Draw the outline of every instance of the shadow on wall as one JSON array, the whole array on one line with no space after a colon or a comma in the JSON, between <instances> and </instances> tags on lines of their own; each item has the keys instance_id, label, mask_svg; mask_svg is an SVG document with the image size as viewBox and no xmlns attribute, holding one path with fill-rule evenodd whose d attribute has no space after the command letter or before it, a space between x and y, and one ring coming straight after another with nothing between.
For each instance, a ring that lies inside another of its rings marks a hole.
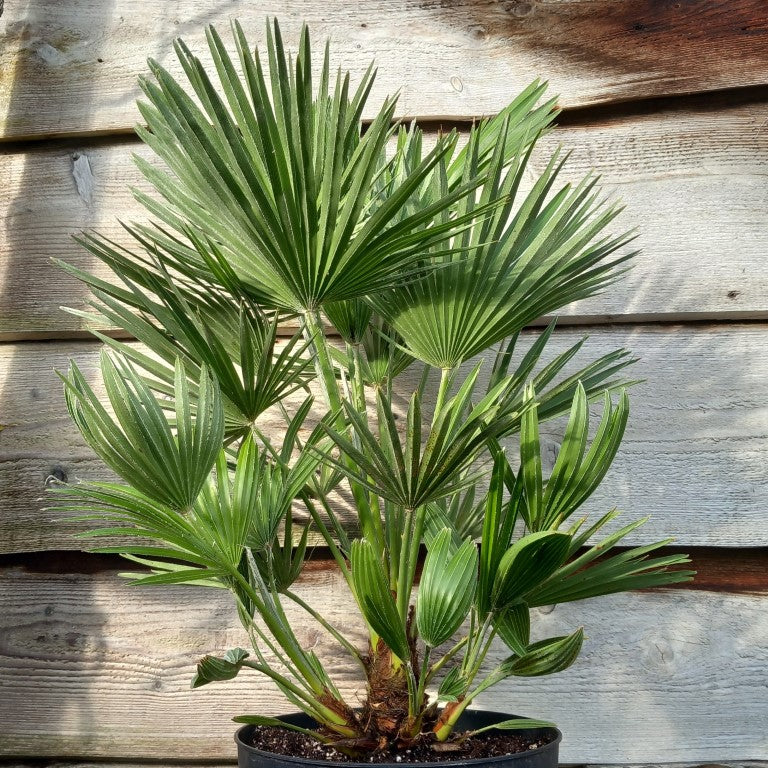
<instances>
[{"instance_id":1,"label":"shadow on wall","mask_svg":"<svg viewBox=\"0 0 768 768\"><path fill-rule=\"evenodd\" d=\"M640 98L659 94L659 83L675 83L674 92L694 93L698 91L735 87L762 82L755 74L765 70L768 54L764 0L735 0L728 5L728 14L723 14L720 0L701 0L697 2L677 2L653 0L633 0L629 2L543 2L535 0L505 0L491 3L469 0L455 3L432 2L419 4L423 12L450 18L451 26L469 31L478 40L494 46L533 48L541 61L538 74L550 78L563 74L578 87L578 78L583 78L591 100L598 102ZM594 83L588 83L590 74L603 75L608 81L601 95L595 95Z\"/></svg>"},{"instance_id":2,"label":"shadow on wall","mask_svg":"<svg viewBox=\"0 0 768 768\"><path fill-rule=\"evenodd\" d=\"M46 743L71 741L68 750L87 755L95 714L88 691L93 672L103 656L105 615L92 604L87 581L72 573L79 554L62 558L49 554L12 556L0 576L6 582L2 601L10 600L1 621L11 620L7 631L1 632L0 755L43 757ZM9 116L43 108L50 88L63 87L67 67L77 67L83 60L99 58L103 37L103 26L111 16L114 0L101 0L99 14L92 14L93 3L83 0L52 3L48 0L22 0L9 7L3 19L7 36L19 37L25 41L12 73L4 73ZM46 264L48 252L37 263L47 265L41 274L29 274L29 266L17 254L29 252L16 237L25 238L25 232L35 230L42 248L47 228L57 226L55 211L35 209L40 187L49 181L31 172L17 144L3 158L13 186L0 287L0 309L7 318L20 291L33 284L39 292L58 279L52 266ZM24 494L28 499L41 494L50 480L68 480L67 456L36 453L32 459L23 449L25 424L7 425L0 434L3 458L17 485L23 480L35 489ZM0 397L0 414L11 399L30 417L30 423L49 425L37 416L47 401L61 401L60 392L47 391L19 363L19 355L9 360ZM67 40L70 19L90 11L94 21L87 39ZM72 92L84 124L88 126L92 98L86 80L83 86ZM82 183L85 165L73 155L73 184ZM43 528L51 526L50 515L39 514L39 526ZM30 636L29 627L34 627L34 643L14 643ZM25 551L22 539L13 546L17 552ZM35 564L35 571L22 567L23 563ZM13 492L4 485L4 493Z\"/></svg>"}]
</instances>

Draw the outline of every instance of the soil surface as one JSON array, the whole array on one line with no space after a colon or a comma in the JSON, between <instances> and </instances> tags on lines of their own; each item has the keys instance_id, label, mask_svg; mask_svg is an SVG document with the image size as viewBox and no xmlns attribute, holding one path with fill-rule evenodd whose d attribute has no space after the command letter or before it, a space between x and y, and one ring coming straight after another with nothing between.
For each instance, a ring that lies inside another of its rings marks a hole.
<instances>
[{"instance_id":1,"label":"soil surface","mask_svg":"<svg viewBox=\"0 0 768 768\"><path fill-rule=\"evenodd\" d=\"M460 761L509 755L543 746L552 740L540 737L534 741L513 732L485 733L469 738L460 745L438 745L438 752L431 743L420 744L403 751L378 751L367 756L351 758L330 746L322 744L304 734L275 727L257 726L253 732L252 746L265 751L298 758L339 762L397 763L438 763L448 761Z\"/></svg>"}]
</instances>

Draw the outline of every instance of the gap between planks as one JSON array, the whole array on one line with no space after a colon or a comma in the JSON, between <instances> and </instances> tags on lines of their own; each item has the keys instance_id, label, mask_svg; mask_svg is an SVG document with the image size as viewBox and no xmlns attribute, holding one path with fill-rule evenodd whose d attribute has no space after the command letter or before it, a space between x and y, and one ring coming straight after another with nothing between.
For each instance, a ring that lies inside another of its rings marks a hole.
<instances>
[{"instance_id":1,"label":"gap between planks","mask_svg":"<svg viewBox=\"0 0 768 768\"><path fill-rule=\"evenodd\" d=\"M659 554L687 553L691 558L691 568L697 572L693 582L670 585L664 590L688 590L753 595L768 595L768 547L749 548L679 547L666 547ZM52 550L32 553L20 553L0 555L0 572L6 569L19 568L28 573L45 573L92 574L124 571L128 567L125 560L118 555L97 554L63 550ZM326 547L316 547L307 560L300 580L310 582L316 579L324 579L329 572L336 570L336 564ZM628 547L616 547L613 552L626 551ZM143 570L138 566L132 564L131 570Z\"/></svg>"},{"instance_id":2,"label":"gap between planks","mask_svg":"<svg viewBox=\"0 0 768 768\"><path fill-rule=\"evenodd\" d=\"M709 111L765 102L768 98L768 84L742 86L706 91L697 91L688 93L623 99L614 101L562 107L556 119L557 127L603 125L609 122L640 117L649 117L661 111L672 110L678 111L693 110ZM60 133L45 133L26 136L0 137L0 155L24 152L40 148L93 148L104 145L136 142L137 136L133 126L114 129L99 129ZM414 120L426 133L430 129L448 131L452 129L467 130L476 122L489 115L480 113L470 117L460 117L448 115L420 115L397 118L392 122L407 124ZM371 119L362 119L362 125L370 125Z\"/></svg>"},{"instance_id":3,"label":"gap between planks","mask_svg":"<svg viewBox=\"0 0 768 768\"><path fill-rule=\"evenodd\" d=\"M673 325L700 326L726 325L731 323L746 324L762 324L768 322L768 310L762 311L723 311L716 314L699 312L679 313L649 313L618 315L592 315L542 316L523 328L523 331L543 329L556 319L558 329L616 326L656 326ZM0 333L0 344L10 344L32 342L82 341L101 342L88 330L69 330L59 331L48 331L14 332ZM119 329L96 329L111 338L129 341L135 340L133 336ZM298 326L284 325L276 332L279 338L289 338L299 330ZM338 333L332 327L328 327L328 335L338 338Z\"/></svg>"}]
</instances>

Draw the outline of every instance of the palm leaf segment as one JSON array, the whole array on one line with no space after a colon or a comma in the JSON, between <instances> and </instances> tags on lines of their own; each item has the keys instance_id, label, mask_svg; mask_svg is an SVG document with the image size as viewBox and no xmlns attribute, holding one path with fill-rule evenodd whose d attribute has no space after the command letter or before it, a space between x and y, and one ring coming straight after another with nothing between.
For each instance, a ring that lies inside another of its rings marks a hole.
<instances>
[{"instance_id":1,"label":"palm leaf segment","mask_svg":"<svg viewBox=\"0 0 768 768\"><path fill-rule=\"evenodd\" d=\"M596 190L597 178L589 175L576 185L555 186L564 162L556 151L527 194L522 190L535 142L555 114L551 102L533 109L545 86L534 84L488 126L482 124L472 131L468 145L454 161L443 157L425 188L424 197L443 195L454 183L481 175L484 181L477 194L463 198L456 213L465 218L476 205L483 206L494 200L501 202L481 222L451 239L452 252L434 257L440 268L433 269L421 280L405 281L391 289L369 295L371 304L403 338L409 353L433 366L449 370L518 331L537 318L601 291L623 271L620 266L635 254L618 252L631 238L627 235L609 236L603 233L621 209L601 200ZM399 160L407 168L420 162L420 145L411 141ZM488 134L496 139L489 145Z\"/></svg>"},{"instance_id":2,"label":"palm leaf segment","mask_svg":"<svg viewBox=\"0 0 768 768\"><path fill-rule=\"evenodd\" d=\"M108 526L88 531L87 536L122 536L138 542L100 549L104 552L120 552L154 571L137 575L134 583L151 584L195 583L207 586L228 586L237 596L242 616L251 616L257 611L267 630L252 624L253 631L270 650L280 649L281 663L299 679L306 690L299 689L269 667L259 664L258 668L271 676L294 703L300 700L318 717L339 718L318 702L336 696L335 690L315 655L302 649L276 596L298 575L299 567L286 567L292 542L281 548L277 540L278 525L290 517L290 506L316 468L319 460L316 454L304 451L290 469L281 463L270 467L250 436L240 445L233 474L222 446L224 430L223 410L217 384L203 368L195 418L191 414L188 386L181 362L175 366L175 429L152 393L127 360L103 353L101 364L113 416L100 402L74 363L68 376L62 376L71 415L94 450L129 486L110 483L84 483L59 489L59 510L82 513L82 519L107 521Z\"/></svg>"},{"instance_id":3,"label":"palm leaf segment","mask_svg":"<svg viewBox=\"0 0 768 768\"><path fill-rule=\"evenodd\" d=\"M180 40L174 46L197 102L157 62L149 62L155 79L141 82L147 101L139 106L148 128L137 127L138 135L167 163L164 171L137 157L138 166L162 197L161 201L140 193L137 198L170 229L185 235L194 230L214 243L260 304L301 312L317 310L325 301L349 299L391 286L403 269L414 268L426 249L437 248L476 216L445 216L479 181L458 186L431 204L402 217L403 208L443 156L455 146L455 133L441 138L434 149L413 166L388 197L372 206L368 193L382 168L396 101L389 97L365 132L361 133L361 116L375 75L370 67L355 92L350 90L349 75L337 74L332 88L327 46L317 91L313 87L309 36L305 27L294 66L284 50L278 24L267 28L268 76L264 73L258 52L253 55L238 23L233 26L241 76L216 31L209 27L207 37L221 87L217 90L199 61Z\"/></svg>"},{"instance_id":4,"label":"palm leaf segment","mask_svg":"<svg viewBox=\"0 0 768 768\"><path fill-rule=\"evenodd\" d=\"M561 527L587 499L603 479L616 455L626 424L629 403L623 392L616 407L606 392L602 417L592 442L588 444L589 416L585 391L580 385L575 394L562 446L550 477L545 481L542 476L536 405L523 411L519 470L515 474L501 450L496 455L487 501L481 542L477 605L482 615L492 614L496 631L516 654L521 654L528 641L529 607L573 601L631 589L659 586L690 580L693 572L672 567L688 564L688 557L677 554L649 558L650 553L669 544L670 540L611 553L611 549L646 521L636 521L592 542L601 529L613 521L619 513L612 511L585 528L584 518L562 531ZM529 532L512 544L513 532L520 518ZM525 398L531 403L535 395L530 387Z\"/></svg>"},{"instance_id":5,"label":"palm leaf segment","mask_svg":"<svg viewBox=\"0 0 768 768\"><path fill-rule=\"evenodd\" d=\"M410 401L406 421L406 432L403 441L398 430L391 401L381 390L377 390L378 436L369 426L366 418L347 402L343 405L356 441L339 432L326 420L321 426L351 463L331 456L325 457L344 474L381 497L405 509L414 510L457 493L463 489L475 485L483 471L472 465L485 449L489 440L507 432L519 419L520 413L506 408L504 394L511 382L509 378L502 380L476 403L471 403L479 371L479 364L465 380L457 392L436 413L428 436L423 440L421 394L415 391Z\"/></svg>"},{"instance_id":6,"label":"palm leaf segment","mask_svg":"<svg viewBox=\"0 0 768 768\"><path fill-rule=\"evenodd\" d=\"M181 363L176 364L174 382L177 436L173 432L161 407L149 389L126 360L113 357L102 351L101 368L107 394L115 416L111 416L99 400L74 362L67 377L62 376L65 386L65 396L70 415L91 447L113 470L140 492L174 509L187 510L193 506L209 474L223 443L224 423L219 388L206 369L202 370L197 400L196 419L192 417L187 380Z\"/></svg>"},{"instance_id":7,"label":"palm leaf segment","mask_svg":"<svg viewBox=\"0 0 768 768\"><path fill-rule=\"evenodd\" d=\"M125 330L153 352L150 356L138 345L117 340L99 332L94 334L141 369L155 391L170 396L174 394L174 368L179 360L192 383L190 389L194 405L203 366L214 375L219 385L225 420L225 437L228 442L250 433L258 417L271 407L307 385L313 374L306 343L297 335L278 343L278 326L285 318L282 313L266 313L239 289L233 277L224 272L226 266L220 262L215 266L230 289L224 291L211 274L203 275L188 269L189 259L151 240L152 233L138 228L127 228L145 246L148 256L142 256L104 238L86 235L79 241L118 275L123 285L113 284L69 265L63 265L65 269L90 286L95 299L90 302L93 312L70 310L96 324L110 324ZM202 243L197 241L200 255L205 253Z\"/></svg>"}]
</instances>

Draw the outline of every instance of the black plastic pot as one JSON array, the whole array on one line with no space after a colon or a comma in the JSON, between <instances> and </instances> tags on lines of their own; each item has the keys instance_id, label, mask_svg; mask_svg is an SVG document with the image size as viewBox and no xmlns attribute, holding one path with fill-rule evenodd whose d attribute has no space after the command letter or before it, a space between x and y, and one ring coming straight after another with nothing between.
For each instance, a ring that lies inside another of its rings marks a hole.
<instances>
[{"instance_id":1,"label":"black plastic pot","mask_svg":"<svg viewBox=\"0 0 768 768\"><path fill-rule=\"evenodd\" d=\"M514 732L526 738L552 740L542 747L510 755L480 759L447 759L439 762L425 763L380 763L376 766L396 768L458 768L462 766L497 768L558 768L558 750L562 735L557 728L533 728ZM254 726L247 725L237 731L235 738L237 744L239 768L297 768L302 765L316 767L342 766L346 768L370 768L371 762L340 762L279 755L250 746ZM466 711L459 720L457 730L473 730L520 716L487 711ZM302 712L284 716L279 719L304 727L315 727L314 721Z\"/></svg>"}]
</instances>

